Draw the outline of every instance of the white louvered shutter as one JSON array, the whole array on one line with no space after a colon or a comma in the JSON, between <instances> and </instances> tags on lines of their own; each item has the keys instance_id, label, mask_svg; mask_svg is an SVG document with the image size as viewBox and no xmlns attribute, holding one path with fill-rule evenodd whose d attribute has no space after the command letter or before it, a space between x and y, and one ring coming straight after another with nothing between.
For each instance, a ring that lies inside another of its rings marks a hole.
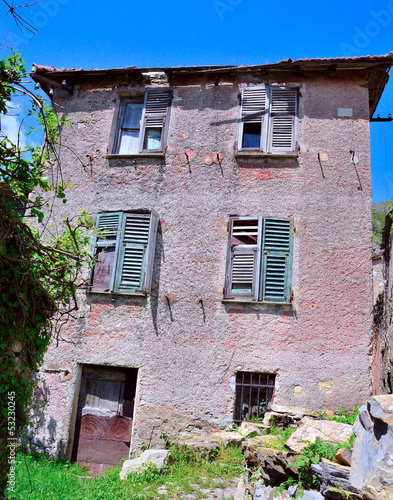
<instances>
[{"instance_id":1,"label":"white louvered shutter","mask_svg":"<svg viewBox=\"0 0 393 500\"><path fill-rule=\"evenodd\" d=\"M271 87L269 137L268 141L269 145L269 152L296 152L296 136L295 138L298 100L298 94L297 89L281 88L277 88Z\"/></svg>"},{"instance_id":2,"label":"white louvered shutter","mask_svg":"<svg viewBox=\"0 0 393 500\"><path fill-rule=\"evenodd\" d=\"M259 271L260 265L260 246L261 222L260 218L236 218L231 221L231 235L229 245L228 265L225 292L226 298L232 298L236 297L257 300L258 294Z\"/></svg>"},{"instance_id":3,"label":"white louvered shutter","mask_svg":"<svg viewBox=\"0 0 393 500\"><path fill-rule=\"evenodd\" d=\"M167 120L170 101L170 90L154 89L146 91L145 102L145 107L143 117L143 129L141 134L140 151L162 151L163 147L164 133Z\"/></svg>"},{"instance_id":4,"label":"white louvered shutter","mask_svg":"<svg viewBox=\"0 0 393 500\"><path fill-rule=\"evenodd\" d=\"M258 87L244 88L242 92L241 109L241 115L239 127L238 146L239 150L247 148L243 145L245 129L247 129L247 124L260 124L261 134L261 139L258 150L266 151L266 142L263 138L266 136L265 129L266 122L265 117L267 105L267 96L265 88Z\"/></svg>"},{"instance_id":5,"label":"white louvered shutter","mask_svg":"<svg viewBox=\"0 0 393 500\"><path fill-rule=\"evenodd\" d=\"M268 302L290 302L290 295L292 254L292 223L290 219L270 219L266 218L264 222L263 237L263 256L260 300Z\"/></svg>"},{"instance_id":6,"label":"white louvered shutter","mask_svg":"<svg viewBox=\"0 0 393 500\"><path fill-rule=\"evenodd\" d=\"M142 291L143 287L144 278L146 271L147 249L149 241L150 215L134 214L124 214L123 231L122 237L119 243L119 252L115 286L115 291L123 292L132 291Z\"/></svg>"},{"instance_id":7,"label":"white louvered shutter","mask_svg":"<svg viewBox=\"0 0 393 500\"><path fill-rule=\"evenodd\" d=\"M91 274L90 286L92 291L101 292L109 292L113 290L113 286L115 274L118 245L123 214L120 212L115 212L111 213L106 213L98 214L96 224L96 226L101 232L96 236L93 248L93 254L97 260Z\"/></svg>"}]
</instances>

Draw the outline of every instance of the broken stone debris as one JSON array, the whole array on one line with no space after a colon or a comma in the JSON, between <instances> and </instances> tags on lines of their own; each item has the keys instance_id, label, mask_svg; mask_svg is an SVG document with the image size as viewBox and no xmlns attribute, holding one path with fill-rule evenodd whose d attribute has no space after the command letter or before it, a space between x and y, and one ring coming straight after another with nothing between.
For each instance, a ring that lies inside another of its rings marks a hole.
<instances>
[{"instance_id":1,"label":"broken stone debris","mask_svg":"<svg viewBox=\"0 0 393 500\"><path fill-rule=\"evenodd\" d=\"M334 421L320 420L314 420L304 416L301 421L304 425L300 425L287 441L286 445L290 450L299 452L309 444L307 442L315 443L317 437L324 441L334 444L348 441L352 434L352 426Z\"/></svg>"},{"instance_id":2,"label":"broken stone debris","mask_svg":"<svg viewBox=\"0 0 393 500\"><path fill-rule=\"evenodd\" d=\"M265 434L270 427L270 426L263 423L245 422L246 421L242 422L238 430L238 431L242 436L247 437L252 437L261 435Z\"/></svg>"},{"instance_id":3,"label":"broken stone debris","mask_svg":"<svg viewBox=\"0 0 393 500\"><path fill-rule=\"evenodd\" d=\"M120 477L123 481L129 473L130 473L148 468L149 464L153 464L160 470L169 462L171 455L170 451L161 449L162 450L147 450L142 453L139 457L131 460L126 460L123 464L122 469L120 473Z\"/></svg>"},{"instance_id":4,"label":"broken stone debris","mask_svg":"<svg viewBox=\"0 0 393 500\"><path fill-rule=\"evenodd\" d=\"M325 498L341 500L341 498L345 499L349 495L362 493L350 483L350 467L337 464L325 459L323 459L320 463L311 465L312 471L317 475L320 486L320 491L325 497Z\"/></svg>"},{"instance_id":5,"label":"broken stone debris","mask_svg":"<svg viewBox=\"0 0 393 500\"><path fill-rule=\"evenodd\" d=\"M353 485L361 490L366 500L393 500L393 395L372 396L371 401L359 410L358 416L353 428L355 439L352 457L350 479Z\"/></svg>"}]
</instances>

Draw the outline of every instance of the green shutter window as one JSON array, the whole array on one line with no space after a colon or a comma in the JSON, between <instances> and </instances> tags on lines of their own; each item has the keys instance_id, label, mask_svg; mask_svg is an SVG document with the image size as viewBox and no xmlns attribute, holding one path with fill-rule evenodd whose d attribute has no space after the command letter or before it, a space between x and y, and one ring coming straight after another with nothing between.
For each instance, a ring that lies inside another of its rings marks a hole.
<instances>
[{"instance_id":1,"label":"green shutter window","mask_svg":"<svg viewBox=\"0 0 393 500\"><path fill-rule=\"evenodd\" d=\"M292 236L292 222L288 219L272 219L266 218L264 221L263 244L263 254L261 278L261 289L260 300L268 302L289 302L290 298L291 258Z\"/></svg>"},{"instance_id":2,"label":"green shutter window","mask_svg":"<svg viewBox=\"0 0 393 500\"><path fill-rule=\"evenodd\" d=\"M157 229L158 217L156 213L147 214L119 213L98 214L97 227L102 230L105 238L99 235L95 242L95 254L97 261L93 270L91 282L91 291L98 292L137 293L150 291Z\"/></svg>"},{"instance_id":3,"label":"green shutter window","mask_svg":"<svg viewBox=\"0 0 393 500\"><path fill-rule=\"evenodd\" d=\"M288 219L277 219L260 217L246 217L232 218L230 222L230 232L229 239L227 273L224 294L227 299L284 303L288 303L290 299L292 256L292 221Z\"/></svg>"}]
</instances>

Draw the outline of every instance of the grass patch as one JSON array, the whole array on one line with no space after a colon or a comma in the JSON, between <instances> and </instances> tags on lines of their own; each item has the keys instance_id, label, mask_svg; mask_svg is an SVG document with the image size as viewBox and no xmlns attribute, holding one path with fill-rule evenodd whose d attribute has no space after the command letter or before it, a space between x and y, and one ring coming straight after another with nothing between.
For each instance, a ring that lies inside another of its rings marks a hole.
<instances>
[{"instance_id":1,"label":"grass patch","mask_svg":"<svg viewBox=\"0 0 393 500\"><path fill-rule=\"evenodd\" d=\"M176 446L171 448L175 461L160 472L151 465L147 470L131 474L122 482L119 477L120 466L111 469L95 478L85 478L88 474L85 469L76 464L55 459L39 454L25 456L21 453L17 454L16 465L16 485L15 492L8 491L6 498L16 500L67 500L71 499L76 500L149 500L159 497L163 499L174 499L179 498L181 494L196 493L199 489L210 490L227 486L242 473L243 457L239 448L235 447L220 449L215 457L210 461L203 459L199 454L187 449L180 451ZM30 474L33 492L29 494L31 490L25 460ZM165 488L166 493L161 494L156 493L159 488ZM207 495L200 493L201 499Z\"/></svg>"}]
</instances>

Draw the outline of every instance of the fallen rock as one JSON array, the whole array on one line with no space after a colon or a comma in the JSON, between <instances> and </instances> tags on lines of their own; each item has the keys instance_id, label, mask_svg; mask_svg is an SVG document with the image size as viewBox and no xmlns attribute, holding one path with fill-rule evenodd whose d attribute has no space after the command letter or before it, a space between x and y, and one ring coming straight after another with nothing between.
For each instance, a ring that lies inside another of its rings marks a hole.
<instances>
[{"instance_id":1,"label":"fallen rock","mask_svg":"<svg viewBox=\"0 0 393 500\"><path fill-rule=\"evenodd\" d=\"M259 436L245 440L242 444L242 453L245 458L246 462L250 468L256 468L260 465L259 461L257 457L257 448L266 447L264 442L272 437L268 435Z\"/></svg>"},{"instance_id":2,"label":"fallen rock","mask_svg":"<svg viewBox=\"0 0 393 500\"><path fill-rule=\"evenodd\" d=\"M352 453L346 448L340 448L336 453L335 457L338 462L343 465L350 466L351 466L351 461Z\"/></svg>"},{"instance_id":3,"label":"fallen rock","mask_svg":"<svg viewBox=\"0 0 393 500\"><path fill-rule=\"evenodd\" d=\"M320 485L320 492L328 499L341 500L342 497L345 500L349 495L356 494L358 495L362 493L350 482L350 467L337 464L323 458L322 461L317 464L312 464L311 467L312 471L316 474Z\"/></svg>"},{"instance_id":4,"label":"fallen rock","mask_svg":"<svg viewBox=\"0 0 393 500\"><path fill-rule=\"evenodd\" d=\"M300 407L294 407L274 404L270 407L273 412L287 414L293 416L298 416L301 418L305 416L315 417L317 418L321 415L316 411L312 410L308 410Z\"/></svg>"},{"instance_id":5,"label":"fallen rock","mask_svg":"<svg viewBox=\"0 0 393 500\"><path fill-rule=\"evenodd\" d=\"M287 480L291 477L297 480L298 474L297 468L293 464L296 460L298 454L291 452L286 452L262 447L258 447L256 450L252 448L248 448L244 454L245 460L247 465L250 469L259 468L260 466L260 477L266 482L273 486L278 486L283 482Z\"/></svg>"},{"instance_id":6,"label":"fallen rock","mask_svg":"<svg viewBox=\"0 0 393 500\"><path fill-rule=\"evenodd\" d=\"M352 426L333 421L319 420L314 420L307 417L302 418L303 425L300 425L287 441L286 446L291 450L299 452L307 446L307 442L315 443L317 437L324 441L335 444L348 441L352 434Z\"/></svg>"},{"instance_id":7,"label":"fallen rock","mask_svg":"<svg viewBox=\"0 0 393 500\"><path fill-rule=\"evenodd\" d=\"M255 485L254 490L253 500L288 500L294 498L294 493L296 490L296 487L293 492L285 490L281 493L278 492L278 488L264 485L258 481ZM311 490L306 490L300 498L299 496L297 500L325 500L321 493Z\"/></svg>"},{"instance_id":8,"label":"fallen rock","mask_svg":"<svg viewBox=\"0 0 393 500\"><path fill-rule=\"evenodd\" d=\"M217 432L208 437L216 441L225 448L229 446L240 446L241 444L244 440L245 439L243 435L242 435L237 432L232 432L220 431L222 432Z\"/></svg>"},{"instance_id":9,"label":"fallen rock","mask_svg":"<svg viewBox=\"0 0 393 500\"><path fill-rule=\"evenodd\" d=\"M270 426L273 424L280 429L283 429L289 426L297 425L303 416L303 414L290 414L274 412L267 412L264 417L263 424Z\"/></svg>"},{"instance_id":10,"label":"fallen rock","mask_svg":"<svg viewBox=\"0 0 393 500\"><path fill-rule=\"evenodd\" d=\"M270 426L263 423L245 422L244 420L238 430L238 431L242 436L247 437L252 437L265 434L266 432L270 427Z\"/></svg>"},{"instance_id":11,"label":"fallen rock","mask_svg":"<svg viewBox=\"0 0 393 500\"><path fill-rule=\"evenodd\" d=\"M293 498L287 491L280 493L277 492L277 487L266 486L258 482L255 486L254 491L253 500L285 500Z\"/></svg>"},{"instance_id":12,"label":"fallen rock","mask_svg":"<svg viewBox=\"0 0 393 500\"><path fill-rule=\"evenodd\" d=\"M352 455L352 465L350 479L354 486L361 490L366 500L389 500L393 498L393 395L382 395L372 397L370 401L360 409L353 430L356 437Z\"/></svg>"},{"instance_id":13,"label":"fallen rock","mask_svg":"<svg viewBox=\"0 0 393 500\"><path fill-rule=\"evenodd\" d=\"M174 443L178 445L180 449L187 447L194 451L200 453L202 457L208 460L219 448L219 441L211 437L195 436L194 437L181 439L182 440L175 440Z\"/></svg>"},{"instance_id":14,"label":"fallen rock","mask_svg":"<svg viewBox=\"0 0 393 500\"><path fill-rule=\"evenodd\" d=\"M246 498L247 491L248 481L246 477L241 477L238 483L234 497L234 500L245 500Z\"/></svg>"},{"instance_id":15,"label":"fallen rock","mask_svg":"<svg viewBox=\"0 0 393 500\"><path fill-rule=\"evenodd\" d=\"M154 464L159 471L167 464L170 459L171 455L170 451L162 449L160 450L147 450L142 453L139 457L131 460L126 460L123 464L122 469L120 473L120 479L125 479L128 474L137 471L143 470L148 468L149 464Z\"/></svg>"}]
</instances>

